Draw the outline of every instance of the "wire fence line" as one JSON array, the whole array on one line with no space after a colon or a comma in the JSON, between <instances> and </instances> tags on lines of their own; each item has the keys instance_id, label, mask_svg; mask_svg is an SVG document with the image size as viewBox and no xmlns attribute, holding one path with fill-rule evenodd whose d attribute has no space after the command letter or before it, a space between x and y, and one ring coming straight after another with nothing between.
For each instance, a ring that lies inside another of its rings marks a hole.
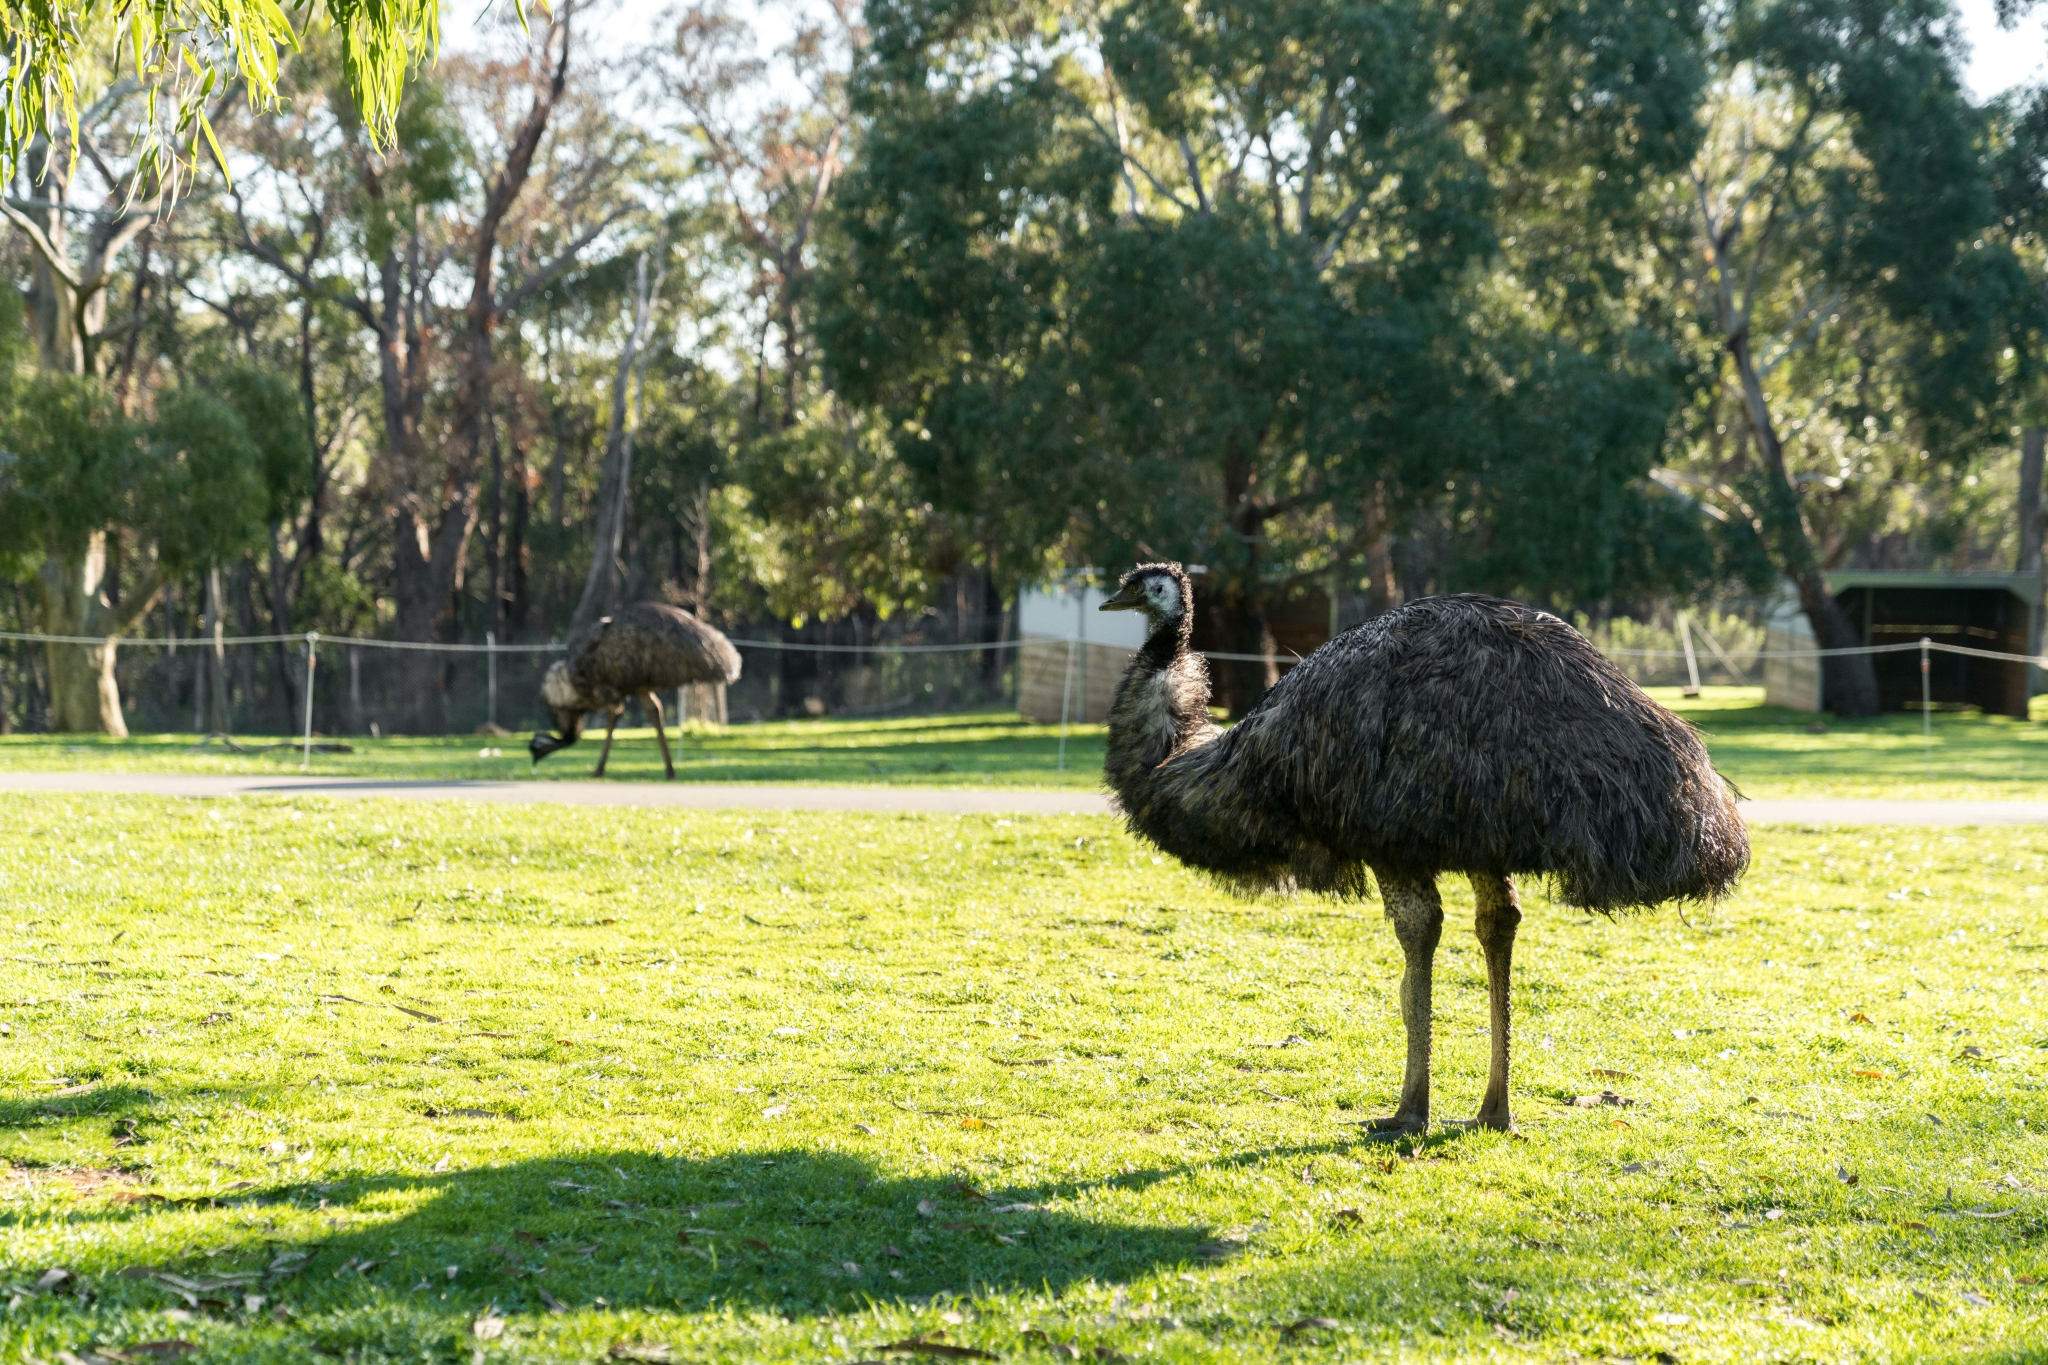
<instances>
[{"instance_id":1,"label":"wire fence line","mask_svg":"<svg viewBox=\"0 0 2048 1365\"><path fill-rule=\"evenodd\" d=\"M566 647L563 641L416 642L320 633L107 637L0 631L0 728L47 729L49 718L47 644L107 649L126 724L135 731L290 735L309 744L314 735L493 734L548 724L539 700L541 676ZM1073 635L958 642L837 642L737 637L732 642L751 663L723 698L694 690L673 700L683 718L724 721L831 715L855 720L1011 707L1043 720L1100 720L1131 648ZM2048 667L2048 658L1929 640L1841 648L1747 649L1718 656L1717 670L1733 683L1755 684L1769 660L1818 660L1841 655L1949 655ZM1686 655L1681 649L1610 647L1602 650L1642 686L1686 682ZM1302 655L1203 651L1210 660L1267 664L1284 671L1304 661ZM224 691L228 724L218 725Z\"/></svg>"},{"instance_id":2,"label":"wire fence line","mask_svg":"<svg viewBox=\"0 0 2048 1365\"><path fill-rule=\"evenodd\" d=\"M282 644L477 654L561 653L567 642L413 642L315 632L226 636L86 636L0 631L0 641L40 644L210 649L217 644L225 647ZM931 644L880 643L852 645L728 637L735 647L785 652L858 655L901 655L960 653L1013 650L1036 640L1057 646L1069 644L1124 649L1135 654L1136 648L1080 637L1038 636L1023 639ZM1746 652L1746 660L1804 659L1920 651L1921 640L1893 644L1788 650L1759 649ZM2048 669L2048 654L2030 655L1944 643L1930 638L1924 643L1933 652L2028 664ZM1300 654L1260 654L1207 650L1195 652L1210 660L1295 665L1308 657ZM1682 649L1598 647L1607 656L1678 660L1688 657Z\"/></svg>"}]
</instances>

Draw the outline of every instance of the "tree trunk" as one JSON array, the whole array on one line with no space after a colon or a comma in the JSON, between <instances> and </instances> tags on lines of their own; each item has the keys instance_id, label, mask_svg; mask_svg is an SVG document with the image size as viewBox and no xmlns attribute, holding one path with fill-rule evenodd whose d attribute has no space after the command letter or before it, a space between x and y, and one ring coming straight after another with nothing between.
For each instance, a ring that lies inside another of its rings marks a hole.
<instances>
[{"instance_id":1,"label":"tree trunk","mask_svg":"<svg viewBox=\"0 0 2048 1365\"><path fill-rule=\"evenodd\" d=\"M1794 582L1820 649L1852 649L1864 643L1828 589L1802 515L1797 491L1789 478L1783 451L1750 351L1746 333L1738 332L1726 343L1738 370L1748 414L1766 476L1769 497L1765 516L1767 541L1774 547L1780 566ZM1847 718L1878 715L1880 706L1874 668L1869 654L1844 654L1827 658L1823 664L1824 702L1833 713Z\"/></svg>"},{"instance_id":2,"label":"tree trunk","mask_svg":"<svg viewBox=\"0 0 2048 1365\"><path fill-rule=\"evenodd\" d=\"M647 253L642 253L637 262L633 324L618 362L612 388L610 421L598 500L598 511L591 566L568 629L573 654L576 641L587 634L610 608L618 556L623 537L630 487L633 447L632 389L639 381L652 319L652 304L661 282L659 272L650 288Z\"/></svg>"},{"instance_id":3,"label":"tree trunk","mask_svg":"<svg viewBox=\"0 0 2048 1365\"><path fill-rule=\"evenodd\" d=\"M2021 574L2034 576L2037 584L2032 591L2033 623L2029 646L2030 652L2039 654L2042 643L2044 604L2039 582L2043 566L2043 519L2042 488L2044 449L2048 449L2048 432L2038 426L2023 429L2019 486L2019 522L2020 544L2017 567Z\"/></svg>"},{"instance_id":4,"label":"tree trunk","mask_svg":"<svg viewBox=\"0 0 2048 1365\"><path fill-rule=\"evenodd\" d=\"M107 600L107 543L104 535L94 535L80 553L48 556L37 575L44 632L51 635L102 638L90 643L47 643L45 649L49 691L49 729L57 733L99 733L125 738L128 734L114 671L119 636L155 603L163 584L154 567L145 573L130 593L125 604L117 608Z\"/></svg>"},{"instance_id":5,"label":"tree trunk","mask_svg":"<svg viewBox=\"0 0 2048 1365\"><path fill-rule=\"evenodd\" d=\"M1401 596L1395 576L1392 553L1393 540L1384 483L1376 483L1365 508L1365 537L1368 572L1368 597L1371 615L1382 615L1400 604Z\"/></svg>"},{"instance_id":6,"label":"tree trunk","mask_svg":"<svg viewBox=\"0 0 2048 1365\"><path fill-rule=\"evenodd\" d=\"M226 658L223 640L223 617L220 575L218 566L209 568L206 579L205 623L210 645L209 673L210 697L208 732L225 736L232 733L226 682Z\"/></svg>"},{"instance_id":7,"label":"tree trunk","mask_svg":"<svg viewBox=\"0 0 2048 1365\"><path fill-rule=\"evenodd\" d=\"M1270 657L1277 649L1259 602L1249 589L1240 584L1227 586L1204 605L1215 624L1215 649L1224 653ZM1226 709L1233 721L1245 715L1277 680L1277 665L1260 659L1212 660L1210 667L1214 684L1213 701Z\"/></svg>"}]
</instances>

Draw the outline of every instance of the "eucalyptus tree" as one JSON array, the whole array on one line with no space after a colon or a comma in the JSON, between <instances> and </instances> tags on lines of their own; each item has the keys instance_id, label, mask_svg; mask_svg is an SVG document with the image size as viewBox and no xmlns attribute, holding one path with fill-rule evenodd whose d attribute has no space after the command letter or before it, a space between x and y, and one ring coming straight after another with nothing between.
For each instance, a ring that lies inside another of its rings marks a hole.
<instances>
[{"instance_id":1,"label":"eucalyptus tree","mask_svg":"<svg viewBox=\"0 0 2048 1365\"><path fill-rule=\"evenodd\" d=\"M1713 496L1755 526L1825 649L1854 647L1860 638L1828 591L1824 571L1881 520L1887 491L1915 478L1926 482L1974 456L2013 394L2005 350L2038 310L1998 218L1987 116L1961 90L1944 0L1765 0L1733 7L1711 36L1716 78L1701 119L1708 132L1677 196L1695 241L1689 259L1702 329L1727 400L1711 425L1736 439L1715 444ZM1827 663L1827 705L1843 715L1873 715L1879 702L1869 657L1847 654Z\"/></svg>"},{"instance_id":2,"label":"eucalyptus tree","mask_svg":"<svg viewBox=\"0 0 2048 1365\"><path fill-rule=\"evenodd\" d=\"M1220 2L990 5L957 0L891 0L868 7L872 40L854 87L863 134L834 211L835 260L819 291L825 349L842 392L878 406L918 489L1011 584L1063 556L1107 563L1171 555L1208 566L1208 604L1225 650L1269 653L1268 608L1302 585L1384 553L1390 525L1425 510L1450 526L1440 586L1482 583L1543 597L1605 595L1640 573L1678 575L1698 566L1703 542L1642 487L1681 381L1674 357L1631 300L1650 190L1693 156L1701 26L1691 5ZM1272 673L1258 665L1221 669L1219 698L1241 713Z\"/></svg>"},{"instance_id":3,"label":"eucalyptus tree","mask_svg":"<svg viewBox=\"0 0 2048 1365\"><path fill-rule=\"evenodd\" d=\"M398 114L396 142L385 151L372 144L346 91L330 93L328 115L343 144L329 162L347 212L338 226L346 239L335 259L312 262L300 254L304 223L262 220L244 205L236 218L234 242L303 292L346 312L376 345L383 439L377 468L388 506L393 636L408 643L433 640L448 627L478 519L493 446L499 331L579 262L604 232L637 206L625 173L635 141L602 112L596 91L571 81L573 6L564 3L509 56L451 62L436 81L416 83ZM438 732L442 699L432 655L408 653L399 729ZM446 331L456 337L449 356L434 340Z\"/></svg>"}]
</instances>

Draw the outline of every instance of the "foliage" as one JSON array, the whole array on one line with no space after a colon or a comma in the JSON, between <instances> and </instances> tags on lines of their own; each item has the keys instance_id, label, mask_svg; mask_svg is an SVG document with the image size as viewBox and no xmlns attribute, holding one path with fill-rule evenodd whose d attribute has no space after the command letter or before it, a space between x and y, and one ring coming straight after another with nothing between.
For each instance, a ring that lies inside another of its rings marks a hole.
<instances>
[{"instance_id":1,"label":"foliage","mask_svg":"<svg viewBox=\"0 0 2048 1365\"><path fill-rule=\"evenodd\" d=\"M856 91L866 130L834 222L846 245L820 290L823 335L841 392L889 413L924 496L963 527L980 555L1023 578L1049 543L1101 564L1162 555L1206 564L1229 648L1260 648L1259 602L1305 577L1354 571L1372 534L1368 505L1457 522L1431 586L1486 586L1550 600L1586 600L1682 583L1708 572L1711 551L1689 518L1668 515L1638 487L1684 379L1674 356L1629 296L1653 204L1644 189L1691 154L1690 107L1701 78L1695 14L1667 7L1299 6L1279 3L1003 8L906 0L870 9L875 38Z\"/></svg>"},{"instance_id":2,"label":"foliage","mask_svg":"<svg viewBox=\"0 0 2048 1365\"><path fill-rule=\"evenodd\" d=\"M274 108L280 93L280 55L298 48L303 31L317 23L331 24L337 34L348 90L373 142L388 143L396 135L405 79L414 66L431 61L439 42L439 0L293 0L296 19L276 0L137 0L109 11L74 0L0 6L0 44L8 53L0 111L0 151L10 162L37 136L77 134L81 104L91 104L107 85L133 84L147 92L147 110L138 131L141 179L174 186L206 154L226 167L213 122L221 95L239 83L253 108Z\"/></svg>"}]
</instances>

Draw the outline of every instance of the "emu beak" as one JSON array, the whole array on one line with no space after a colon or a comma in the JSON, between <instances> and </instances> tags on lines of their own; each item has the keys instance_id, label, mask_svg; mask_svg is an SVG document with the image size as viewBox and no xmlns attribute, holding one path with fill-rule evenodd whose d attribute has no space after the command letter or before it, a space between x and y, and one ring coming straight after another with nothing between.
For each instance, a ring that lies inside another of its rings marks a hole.
<instances>
[{"instance_id":1,"label":"emu beak","mask_svg":"<svg viewBox=\"0 0 2048 1365\"><path fill-rule=\"evenodd\" d=\"M1132 610L1138 609L1145 599L1142 591L1135 582L1122 584L1116 592L1099 606L1099 611Z\"/></svg>"}]
</instances>

